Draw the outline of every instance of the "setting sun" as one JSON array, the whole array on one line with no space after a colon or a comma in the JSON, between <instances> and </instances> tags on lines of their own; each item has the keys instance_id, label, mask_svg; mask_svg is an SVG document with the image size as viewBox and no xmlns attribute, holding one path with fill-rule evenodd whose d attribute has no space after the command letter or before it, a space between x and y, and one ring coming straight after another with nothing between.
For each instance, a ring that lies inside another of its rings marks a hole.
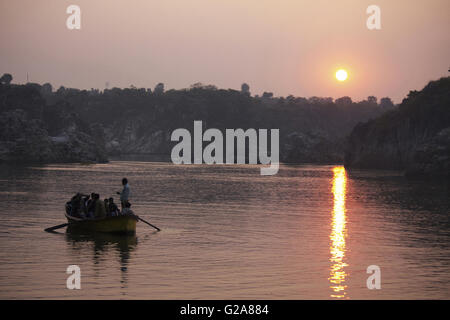
<instances>
[{"instance_id":1,"label":"setting sun","mask_svg":"<svg viewBox=\"0 0 450 320\"><path fill-rule=\"evenodd\" d=\"M348 78L348 74L346 70L342 69L341 69L336 72L336 79L339 81L344 81Z\"/></svg>"}]
</instances>

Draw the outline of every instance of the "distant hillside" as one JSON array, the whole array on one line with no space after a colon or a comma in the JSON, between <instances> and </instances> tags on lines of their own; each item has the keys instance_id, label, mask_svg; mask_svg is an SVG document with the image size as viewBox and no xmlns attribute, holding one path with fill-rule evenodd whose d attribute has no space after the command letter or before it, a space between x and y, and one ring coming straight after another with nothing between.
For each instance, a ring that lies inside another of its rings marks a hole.
<instances>
[{"instance_id":1,"label":"distant hillside","mask_svg":"<svg viewBox=\"0 0 450 320\"><path fill-rule=\"evenodd\" d=\"M404 170L409 175L450 175L450 76L439 80L430 82L422 91L412 91L397 109L387 113L378 118L356 126L350 135L346 145L345 164L346 168L368 168Z\"/></svg>"},{"instance_id":2,"label":"distant hillside","mask_svg":"<svg viewBox=\"0 0 450 320\"><path fill-rule=\"evenodd\" d=\"M269 91L260 96L251 96L248 85L243 85L242 91L220 89L210 85L196 84L187 89L164 91L164 84L158 84L154 90L132 87L123 89L83 90L61 87L55 91L49 83L43 85L32 83L24 85L14 85L0 82L0 110L1 116L0 161L13 162L30 162L105 161L107 156L138 154L156 154L169 155L175 143L170 141L171 132L179 127L192 130L194 120L202 120L205 128L280 129L280 161L295 163L342 163L344 155L344 139L357 123L379 116L394 106L389 98L382 98L379 104L375 96L356 103L346 96L335 101L331 98L274 97Z\"/></svg>"},{"instance_id":3,"label":"distant hillside","mask_svg":"<svg viewBox=\"0 0 450 320\"><path fill-rule=\"evenodd\" d=\"M45 98L52 104L63 101L73 106L73 110L87 123L100 123L105 132L106 146L109 154L164 154L169 155L174 143L170 141L171 132L178 128L186 128L192 130L194 120L202 120L205 128L217 128L223 130L227 128L253 128L280 129L280 156L282 162L342 163L344 154L343 144L344 140L356 123L373 118L394 107L390 99L385 97L379 105L375 97L359 102L354 102L348 97L337 99L312 97L308 99L290 96L278 98L267 92L260 96L251 96L247 86L243 91L219 89L210 85L195 84L189 89L163 91L163 85L159 84L154 90L134 87L122 89L116 88L106 89L102 92L95 90L83 90L60 88L55 92L44 94Z\"/></svg>"}]
</instances>

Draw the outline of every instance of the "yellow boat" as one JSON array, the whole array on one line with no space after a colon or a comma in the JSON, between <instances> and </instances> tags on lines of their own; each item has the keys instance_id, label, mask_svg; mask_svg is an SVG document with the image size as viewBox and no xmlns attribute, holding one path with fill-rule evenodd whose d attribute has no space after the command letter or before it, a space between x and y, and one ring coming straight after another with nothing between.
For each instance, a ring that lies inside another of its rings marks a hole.
<instances>
[{"instance_id":1,"label":"yellow boat","mask_svg":"<svg viewBox=\"0 0 450 320\"><path fill-rule=\"evenodd\" d=\"M97 232L106 233L111 233L134 234L136 231L136 223L139 219L133 215L123 215L108 217L100 219L84 219L76 217L69 215L66 211L65 215L68 221L68 230L79 231Z\"/></svg>"}]
</instances>

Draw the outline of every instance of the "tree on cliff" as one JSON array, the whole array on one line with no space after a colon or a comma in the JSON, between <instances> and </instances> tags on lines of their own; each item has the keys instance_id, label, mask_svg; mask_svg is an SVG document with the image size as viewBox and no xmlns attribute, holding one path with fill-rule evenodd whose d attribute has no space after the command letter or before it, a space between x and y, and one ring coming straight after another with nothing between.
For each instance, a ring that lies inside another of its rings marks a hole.
<instances>
[{"instance_id":1,"label":"tree on cliff","mask_svg":"<svg viewBox=\"0 0 450 320\"><path fill-rule=\"evenodd\" d=\"M273 98L273 93L271 92L264 92L262 96L264 98L268 99Z\"/></svg>"},{"instance_id":2,"label":"tree on cliff","mask_svg":"<svg viewBox=\"0 0 450 320\"><path fill-rule=\"evenodd\" d=\"M339 98L335 100L336 105L341 106L349 106L353 103L351 98L347 96L345 96L340 98Z\"/></svg>"},{"instance_id":3,"label":"tree on cliff","mask_svg":"<svg viewBox=\"0 0 450 320\"><path fill-rule=\"evenodd\" d=\"M369 104L376 105L377 103L377 97L373 96L368 96L367 101Z\"/></svg>"},{"instance_id":4,"label":"tree on cliff","mask_svg":"<svg viewBox=\"0 0 450 320\"><path fill-rule=\"evenodd\" d=\"M199 89L202 90L217 90L217 87L213 85L206 85L200 82L199 82L192 84L190 87L191 90Z\"/></svg>"},{"instance_id":5,"label":"tree on cliff","mask_svg":"<svg viewBox=\"0 0 450 320\"><path fill-rule=\"evenodd\" d=\"M387 110L387 109L391 109L395 106L394 105L392 101L389 97L385 97L380 99L380 107Z\"/></svg>"},{"instance_id":6,"label":"tree on cliff","mask_svg":"<svg viewBox=\"0 0 450 320\"><path fill-rule=\"evenodd\" d=\"M159 83L155 86L154 90L154 94L159 95L163 94L164 92L164 85L163 83Z\"/></svg>"},{"instance_id":7,"label":"tree on cliff","mask_svg":"<svg viewBox=\"0 0 450 320\"><path fill-rule=\"evenodd\" d=\"M41 89L41 93L44 95L48 95L52 93L53 89L52 85L49 83L44 83L46 84L42 85Z\"/></svg>"},{"instance_id":8,"label":"tree on cliff","mask_svg":"<svg viewBox=\"0 0 450 320\"><path fill-rule=\"evenodd\" d=\"M11 74L7 73L5 73L0 79L0 83L3 84L9 85L11 82L13 78Z\"/></svg>"},{"instance_id":9,"label":"tree on cliff","mask_svg":"<svg viewBox=\"0 0 450 320\"><path fill-rule=\"evenodd\" d=\"M243 83L241 86L241 91L243 94L250 95L250 88L248 84L247 83Z\"/></svg>"}]
</instances>

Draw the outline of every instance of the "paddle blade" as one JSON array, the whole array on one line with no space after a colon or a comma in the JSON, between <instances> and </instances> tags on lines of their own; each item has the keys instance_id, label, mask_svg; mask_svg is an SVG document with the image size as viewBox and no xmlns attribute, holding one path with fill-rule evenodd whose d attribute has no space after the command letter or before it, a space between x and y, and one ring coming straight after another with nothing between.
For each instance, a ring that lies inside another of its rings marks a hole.
<instances>
[{"instance_id":1,"label":"paddle blade","mask_svg":"<svg viewBox=\"0 0 450 320\"><path fill-rule=\"evenodd\" d=\"M69 223L65 223L63 224L51 227L45 229L44 231L49 232L53 231L60 228L66 227L68 224Z\"/></svg>"},{"instance_id":2,"label":"paddle blade","mask_svg":"<svg viewBox=\"0 0 450 320\"><path fill-rule=\"evenodd\" d=\"M141 221L154 228L158 231L161 231L161 229L155 226L141 218L137 216L137 218Z\"/></svg>"}]
</instances>

